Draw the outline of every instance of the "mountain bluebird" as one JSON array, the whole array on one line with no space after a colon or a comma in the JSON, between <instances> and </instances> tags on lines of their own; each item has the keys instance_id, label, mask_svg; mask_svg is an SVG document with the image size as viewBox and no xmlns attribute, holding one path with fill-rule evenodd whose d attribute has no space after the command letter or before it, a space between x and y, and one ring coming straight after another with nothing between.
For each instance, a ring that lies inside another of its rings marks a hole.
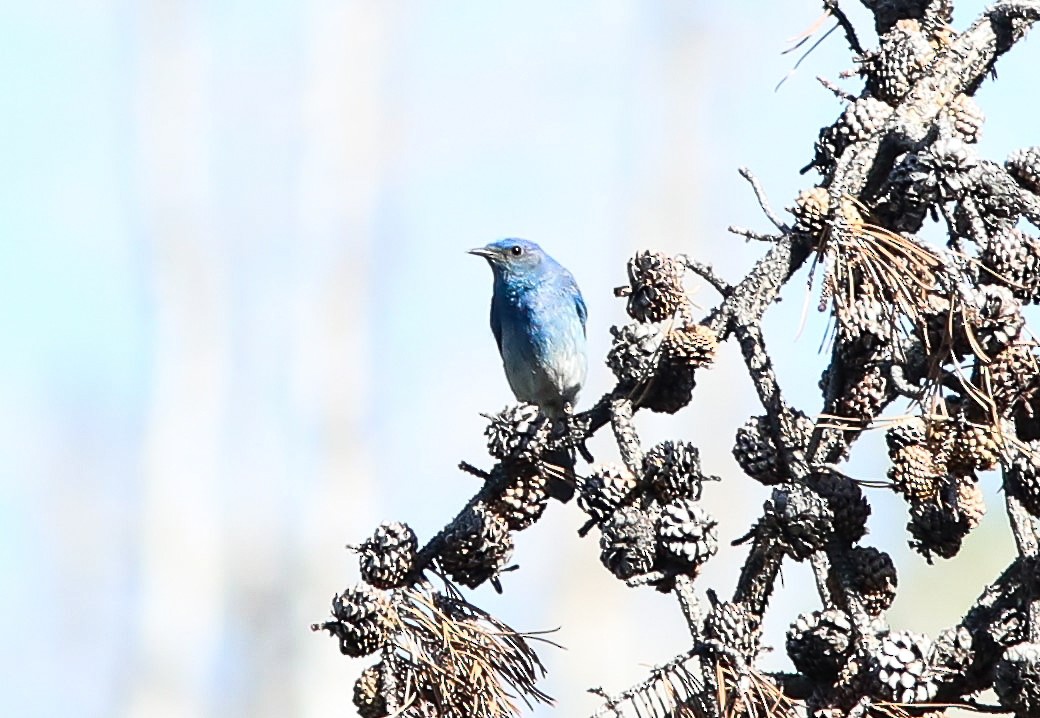
<instances>
[{"instance_id":1,"label":"mountain bluebird","mask_svg":"<svg viewBox=\"0 0 1040 718\"><path fill-rule=\"evenodd\" d=\"M586 376L586 307L580 291L572 275L533 242L520 239L504 239L469 252L487 259L494 276L490 318L491 328L499 348L508 382L517 400L537 405L550 419L559 419L571 411Z\"/></svg>"}]
</instances>

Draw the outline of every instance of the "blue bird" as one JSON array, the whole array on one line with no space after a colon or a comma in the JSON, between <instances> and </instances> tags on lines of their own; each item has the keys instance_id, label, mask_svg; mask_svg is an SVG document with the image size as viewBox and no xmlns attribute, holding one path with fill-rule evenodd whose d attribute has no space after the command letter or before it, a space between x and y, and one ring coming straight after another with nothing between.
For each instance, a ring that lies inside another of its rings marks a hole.
<instances>
[{"instance_id":1,"label":"blue bird","mask_svg":"<svg viewBox=\"0 0 1040 718\"><path fill-rule=\"evenodd\" d=\"M494 280L489 323L498 345L509 386L518 400L536 405L551 419L560 419L572 410L585 379L587 370L586 341L587 310L581 293L571 273L542 250L535 242L519 239L503 239L468 252L486 259L492 269Z\"/></svg>"}]
</instances>

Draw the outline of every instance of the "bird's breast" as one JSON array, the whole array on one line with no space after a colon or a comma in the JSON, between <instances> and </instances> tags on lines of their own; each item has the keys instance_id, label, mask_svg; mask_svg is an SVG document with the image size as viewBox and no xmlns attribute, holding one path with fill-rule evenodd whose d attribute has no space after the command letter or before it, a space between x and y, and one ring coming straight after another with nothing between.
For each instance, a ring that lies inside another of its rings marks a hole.
<instances>
[{"instance_id":1,"label":"bird's breast","mask_svg":"<svg viewBox=\"0 0 1040 718\"><path fill-rule=\"evenodd\" d=\"M514 394L522 401L536 403L544 409L562 410L564 404L574 402L586 376L587 367L584 330L576 312L572 307L569 313L562 307L558 309L541 309L529 306L516 308L515 315L502 323L502 356L506 375Z\"/></svg>"}]
</instances>

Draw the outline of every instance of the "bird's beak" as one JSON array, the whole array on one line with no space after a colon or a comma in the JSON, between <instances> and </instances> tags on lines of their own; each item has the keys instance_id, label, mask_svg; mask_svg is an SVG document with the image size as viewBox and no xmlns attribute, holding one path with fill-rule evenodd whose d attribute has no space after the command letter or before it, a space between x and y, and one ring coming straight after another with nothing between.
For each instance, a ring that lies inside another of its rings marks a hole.
<instances>
[{"instance_id":1,"label":"bird's beak","mask_svg":"<svg viewBox=\"0 0 1040 718\"><path fill-rule=\"evenodd\" d=\"M467 253L485 258L486 259L490 260L498 256L495 251L486 247L481 247L468 250Z\"/></svg>"}]
</instances>

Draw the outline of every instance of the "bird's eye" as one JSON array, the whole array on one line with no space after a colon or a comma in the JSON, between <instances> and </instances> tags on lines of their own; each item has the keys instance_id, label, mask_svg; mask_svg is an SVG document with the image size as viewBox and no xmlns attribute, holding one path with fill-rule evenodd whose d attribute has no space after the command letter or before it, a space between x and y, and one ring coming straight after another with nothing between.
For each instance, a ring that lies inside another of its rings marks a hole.
<instances>
[{"instance_id":1,"label":"bird's eye","mask_svg":"<svg viewBox=\"0 0 1040 718\"><path fill-rule=\"evenodd\" d=\"M515 257L520 257L523 253L523 249L520 245L515 245L510 248L510 253Z\"/></svg>"}]
</instances>

